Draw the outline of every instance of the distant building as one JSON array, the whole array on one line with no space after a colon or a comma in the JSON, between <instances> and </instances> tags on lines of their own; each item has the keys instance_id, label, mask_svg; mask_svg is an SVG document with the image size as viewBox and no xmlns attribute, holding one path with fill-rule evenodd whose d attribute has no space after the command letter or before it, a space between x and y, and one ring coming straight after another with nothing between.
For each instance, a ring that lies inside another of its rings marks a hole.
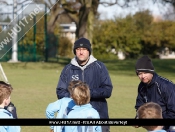
<instances>
[{"instance_id":1,"label":"distant building","mask_svg":"<svg viewBox=\"0 0 175 132\"><path fill-rule=\"evenodd\" d=\"M120 60L124 60L125 58L125 54L120 50L119 49L117 56L118 54L118 59Z\"/></svg>"},{"instance_id":2,"label":"distant building","mask_svg":"<svg viewBox=\"0 0 175 132\"><path fill-rule=\"evenodd\" d=\"M153 17L153 22L161 22L162 21L162 17L158 15L154 16Z\"/></svg>"},{"instance_id":3,"label":"distant building","mask_svg":"<svg viewBox=\"0 0 175 132\"><path fill-rule=\"evenodd\" d=\"M166 49L165 47L159 55L159 58L162 59L175 59L175 52L174 51L170 51L169 48L166 47Z\"/></svg>"},{"instance_id":4,"label":"distant building","mask_svg":"<svg viewBox=\"0 0 175 132\"><path fill-rule=\"evenodd\" d=\"M62 28L62 34L60 34L64 37L70 38L69 39L72 43L72 45L75 41L76 37L75 31L76 33L76 24L73 22L69 24L60 24L60 25Z\"/></svg>"},{"instance_id":5,"label":"distant building","mask_svg":"<svg viewBox=\"0 0 175 132\"><path fill-rule=\"evenodd\" d=\"M11 26L9 22L0 22L0 26L2 30L6 30L10 28L10 26Z\"/></svg>"}]
</instances>

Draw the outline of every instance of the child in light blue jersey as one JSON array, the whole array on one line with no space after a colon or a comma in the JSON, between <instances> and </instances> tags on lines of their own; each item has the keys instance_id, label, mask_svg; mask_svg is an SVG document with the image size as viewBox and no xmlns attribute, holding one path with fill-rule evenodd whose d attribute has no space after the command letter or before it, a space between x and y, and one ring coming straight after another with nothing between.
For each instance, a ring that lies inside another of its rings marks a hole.
<instances>
[{"instance_id":1,"label":"child in light blue jersey","mask_svg":"<svg viewBox=\"0 0 175 132\"><path fill-rule=\"evenodd\" d=\"M85 119L89 118L90 119L95 118L99 119L100 118L98 112L93 108L89 102L90 100L90 92L89 88L86 84L81 81L71 81L69 84L68 88L71 98L65 97L54 102L49 104L47 108L46 109L46 116L48 119L59 118L81 118ZM77 129L81 129L82 131L83 132L101 132L101 126L51 126L51 132L77 132ZM55 118L55 116L56 112L57 114Z\"/></svg>"},{"instance_id":2,"label":"child in light blue jersey","mask_svg":"<svg viewBox=\"0 0 175 132\"><path fill-rule=\"evenodd\" d=\"M70 95L71 97L74 101L76 105L74 106L67 116L68 119L73 118L79 119L77 118L85 119L92 119L97 118L95 119L100 119L99 113L95 110L89 102L90 102L90 91L88 85L84 83L81 81L77 82L72 88L72 91ZM82 126L78 125L80 126L65 126L65 132L101 132L101 126Z\"/></svg>"},{"instance_id":3,"label":"child in light blue jersey","mask_svg":"<svg viewBox=\"0 0 175 132\"><path fill-rule=\"evenodd\" d=\"M152 102L148 102L150 103L146 103L139 107L139 109L137 111L137 115L138 119L163 119L162 114L162 109L160 105L156 103ZM163 130L163 126L141 126L144 128L149 132L165 132L167 131Z\"/></svg>"},{"instance_id":4,"label":"child in light blue jersey","mask_svg":"<svg viewBox=\"0 0 175 132\"><path fill-rule=\"evenodd\" d=\"M13 119L13 115L8 111L5 109L4 110L5 106L8 106L10 102L10 97L12 90L12 89L11 85L4 83L6 82L0 81L0 118ZM20 126L0 126L0 132L20 132L21 129Z\"/></svg>"},{"instance_id":5,"label":"child in light blue jersey","mask_svg":"<svg viewBox=\"0 0 175 132\"><path fill-rule=\"evenodd\" d=\"M50 103L46 109L46 116L48 119L59 118L66 118L68 113L69 113L69 112L75 105L74 100L73 102L72 98L65 97L63 98L58 100L52 103ZM64 126L51 126L51 132L64 132ZM77 81L71 81L69 84L68 88L70 95L72 91L72 87L77 83L79 82ZM57 114L56 116L55 118L55 114Z\"/></svg>"}]
</instances>

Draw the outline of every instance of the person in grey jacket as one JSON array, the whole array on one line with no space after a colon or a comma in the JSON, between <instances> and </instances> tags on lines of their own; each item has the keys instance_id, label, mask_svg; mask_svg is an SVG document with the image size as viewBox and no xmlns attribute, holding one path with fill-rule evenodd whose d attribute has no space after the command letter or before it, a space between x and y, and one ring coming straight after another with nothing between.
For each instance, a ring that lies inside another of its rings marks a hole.
<instances>
[{"instance_id":1,"label":"person in grey jacket","mask_svg":"<svg viewBox=\"0 0 175 132\"><path fill-rule=\"evenodd\" d=\"M138 87L138 95L137 95L135 108L137 111L139 107L145 103L149 102L153 102L157 103L161 106L162 110L162 115L164 119L174 119L175 117L175 84L167 79L162 77L155 73L154 67L151 60L148 56L143 56L137 60L135 67L136 73L140 80L141 81ZM169 129L167 128L166 128L164 129Z\"/></svg>"},{"instance_id":2,"label":"person in grey jacket","mask_svg":"<svg viewBox=\"0 0 175 132\"><path fill-rule=\"evenodd\" d=\"M56 91L58 99L60 99L64 97L68 97L70 96L67 88L70 81L76 80L80 80L87 83L89 85L90 89L91 98L90 102L93 107L94 108L98 111L101 119L108 119L109 117L108 112L108 108L106 98L108 98L111 96L113 87L112 84L109 74L107 70L107 69L103 63L99 61L91 55L91 44L89 40L85 38L81 38L77 40L76 40L74 44L73 51L75 55L75 59L74 57L69 64L64 67L60 76ZM102 126L102 131L105 132L109 132L109 126Z\"/></svg>"}]
</instances>

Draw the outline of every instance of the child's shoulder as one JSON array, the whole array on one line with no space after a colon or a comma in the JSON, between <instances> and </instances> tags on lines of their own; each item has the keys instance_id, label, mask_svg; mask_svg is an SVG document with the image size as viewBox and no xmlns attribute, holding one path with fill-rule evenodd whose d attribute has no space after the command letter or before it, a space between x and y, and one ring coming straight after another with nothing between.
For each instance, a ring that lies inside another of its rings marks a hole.
<instances>
[{"instance_id":1,"label":"child's shoulder","mask_svg":"<svg viewBox=\"0 0 175 132\"><path fill-rule=\"evenodd\" d=\"M72 101L72 98L66 97L63 98L59 100L66 101Z\"/></svg>"},{"instance_id":2,"label":"child's shoulder","mask_svg":"<svg viewBox=\"0 0 175 132\"><path fill-rule=\"evenodd\" d=\"M97 110L93 108L91 104L89 103L90 104L86 104L85 107L84 111L88 112L86 113L91 113L97 115L98 115L98 114Z\"/></svg>"},{"instance_id":3,"label":"child's shoulder","mask_svg":"<svg viewBox=\"0 0 175 132\"><path fill-rule=\"evenodd\" d=\"M67 104L70 105L72 104L74 107L75 104L72 98L66 97L65 97L61 99L61 103Z\"/></svg>"},{"instance_id":4,"label":"child's shoulder","mask_svg":"<svg viewBox=\"0 0 175 132\"><path fill-rule=\"evenodd\" d=\"M12 114L8 111L4 109L0 109L0 118L13 118Z\"/></svg>"},{"instance_id":5,"label":"child's shoulder","mask_svg":"<svg viewBox=\"0 0 175 132\"><path fill-rule=\"evenodd\" d=\"M159 130L149 131L147 132L166 132L166 131L162 129L163 130Z\"/></svg>"}]
</instances>

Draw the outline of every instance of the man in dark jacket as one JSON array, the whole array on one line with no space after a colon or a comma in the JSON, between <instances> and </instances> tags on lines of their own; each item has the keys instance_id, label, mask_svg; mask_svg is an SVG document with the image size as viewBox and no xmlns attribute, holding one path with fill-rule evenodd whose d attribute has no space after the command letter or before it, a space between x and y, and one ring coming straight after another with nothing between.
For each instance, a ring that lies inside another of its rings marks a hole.
<instances>
[{"instance_id":1,"label":"man in dark jacket","mask_svg":"<svg viewBox=\"0 0 175 132\"><path fill-rule=\"evenodd\" d=\"M145 103L150 102L154 102L159 104L162 108L162 115L164 119L174 119L175 117L175 86L172 82L167 79L160 76L155 73L153 64L152 63L151 59L147 56L144 56L137 60L135 67L136 73L141 81L138 87L138 93L136 101L135 109L137 110L139 107Z\"/></svg>"},{"instance_id":2,"label":"man in dark jacket","mask_svg":"<svg viewBox=\"0 0 175 132\"><path fill-rule=\"evenodd\" d=\"M56 90L58 99L60 99L64 97L69 97L69 93L67 88L70 81L75 80L80 80L87 83L89 85L91 94L91 98L90 102L93 107L98 111L101 119L107 119L109 118L108 113L108 108L106 98L109 98L111 95L113 86L112 85L110 77L108 73L107 69L103 63L99 61L91 55L91 44L88 39L84 38L81 38L76 41L75 40L73 51L76 57L71 60L70 64L66 65L62 71ZM109 126L102 126L102 131L104 132L108 132L109 130Z\"/></svg>"}]
</instances>

